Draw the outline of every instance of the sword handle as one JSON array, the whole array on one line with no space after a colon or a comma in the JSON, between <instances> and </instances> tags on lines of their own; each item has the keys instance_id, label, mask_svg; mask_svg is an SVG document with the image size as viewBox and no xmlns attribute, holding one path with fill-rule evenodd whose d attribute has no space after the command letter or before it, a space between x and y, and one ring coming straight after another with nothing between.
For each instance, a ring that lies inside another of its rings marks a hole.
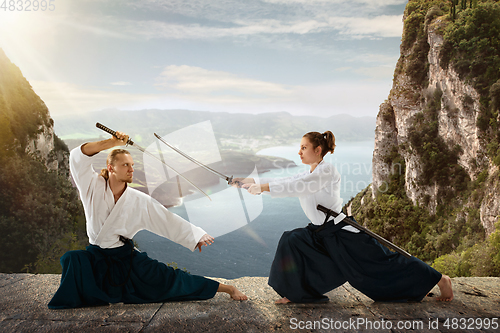
<instances>
[{"instance_id":1,"label":"sword handle","mask_svg":"<svg viewBox=\"0 0 500 333\"><path fill-rule=\"evenodd\" d=\"M116 135L116 131L113 130L103 125L98 122L96 123L96 127L112 135L112 136L117 137ZM134 142L129 138L127 142L127 144L132 145L134 145Z\"/></svg>"},{"instance_id":2,"label":"sword handle","mask_svg":"<svg viewBox=\"0 0 500 333\"><path fill-rule=\"evenodd\" d=\"M234 184L236 184L237 188L243 188L241 187L245 184L243 182L237 181L233 181L233 176L229 177L227 179L229 185ZM260 195L263 193L259 193L256 195Z\"/></svg>"},{"instance_id":3,"label":"sword handle","mask_svg":"<svg viewBox=\"0 0 500 333\"><path fill-rule=\"evenodd\" d=\"M317 205L317 209L321 211L326 214L329 213L329 214L334 216L335 218L338 214L334 211L329 209L321 205ZM335 214L337 215L334 215Z\"/></svg>"},{"instance_id":4,"label":"sword handle","mask_svg":"<svg viewBox=\"0 0 500 333\"><path fill-rule=\"evenodd\" d=\"M233 176L229 177L226 178L228 179L226 179L228 183L228 185L236 184L237 187L240 188L242 187L243 183L239 181L233 181Z\"/></svg>"}]
</instances>

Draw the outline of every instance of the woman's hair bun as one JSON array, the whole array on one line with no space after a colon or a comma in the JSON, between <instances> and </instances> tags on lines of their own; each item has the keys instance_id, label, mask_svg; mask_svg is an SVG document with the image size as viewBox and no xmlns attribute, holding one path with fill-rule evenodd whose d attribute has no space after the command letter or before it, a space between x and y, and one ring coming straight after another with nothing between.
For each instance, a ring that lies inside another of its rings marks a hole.
<instances>
[{"instance_id":1,"label":"woman's hair bun","mask_svg":"<svg viewBox=\"0 0 500 333\"><path fill-rule=\"evenodd\" d=\"M321 154L323 158L328 152L333 153L336 146L335 143L335 136L331 131L327 131L323 133L315 132L310 132L302 136L306 138L312 143L314 149L319 146L320 146L322 150Z\"/></svg>"}]
</instances>

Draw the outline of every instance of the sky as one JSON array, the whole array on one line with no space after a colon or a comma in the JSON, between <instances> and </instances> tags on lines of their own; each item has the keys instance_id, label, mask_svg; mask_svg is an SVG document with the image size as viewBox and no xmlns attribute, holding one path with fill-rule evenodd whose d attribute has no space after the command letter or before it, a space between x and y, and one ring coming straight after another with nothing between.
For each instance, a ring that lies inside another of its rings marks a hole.
<instances>
[{"instance_id":1,"label":"sky","mask_svg":"<svg viewBox=\"0 0 500 333\"><path fill-rule=\"evenodd\" d=\"M326 117L338 114L350 114L357 117L377 115L379 106L388 97L399 52L403 24L402 17L407 0L247 0L243 1L221 0L48 0L0 1L0 46L12 62L19 67L34 89L47 105L53 117L110 109L136 110L145 109L182 109L240 113L288 112L294 115L309 115Z\"/></svg>"}]
</instances>

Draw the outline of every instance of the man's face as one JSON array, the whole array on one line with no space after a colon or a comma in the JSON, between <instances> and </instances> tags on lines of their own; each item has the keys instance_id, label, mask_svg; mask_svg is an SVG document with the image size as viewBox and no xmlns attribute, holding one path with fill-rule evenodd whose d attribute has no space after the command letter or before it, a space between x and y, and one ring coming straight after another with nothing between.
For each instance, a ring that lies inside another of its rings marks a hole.
<instances>
[{"instance_id":1,"label":"man's face","mask_svg":"<svg viewBox=\"0 0 500 333\"><path fill-rule=\"evenodd\" d=\"M132 157L128 154L117 154L115 162L113 165L108 165L109 172L115 176L117 180L128 183L131 183L133 179L133 174L134 168L133 170L134 163Z\"/></svg>"}]
</instances>

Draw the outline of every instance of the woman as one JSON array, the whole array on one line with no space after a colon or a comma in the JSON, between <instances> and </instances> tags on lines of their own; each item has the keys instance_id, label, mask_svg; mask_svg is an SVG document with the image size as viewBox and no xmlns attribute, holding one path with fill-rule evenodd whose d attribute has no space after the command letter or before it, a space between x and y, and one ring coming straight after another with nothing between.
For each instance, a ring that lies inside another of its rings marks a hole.
<instances>
[{"instance_id":1,"label":"woman","mask_svg":"<svg viewBox=\"0 0 500 333\"><path fill-rule=\"evenodd\" d=\"M332 132L328 131L322 134L317 132L310 132L304 135L301 141L299 153L302 163L310 165L310 170L290 177L275 180L261 179L257 184L253 178L237 178L252 195L269 192L272 197L299 197L301 207L311 222L308 226L285 232L280 239L271 269L268 283L282 298L276 301L277 305L292 302L321 302L328 301L325 293L347 282L366 295L376 301L421 301L436 284L440 287L441 294L438 300L451 301L453 297L450 277L441 274L420 260L414 257L408 259L398 253L391 252L370 236L343 222L330 220L324 224L325 214L316 209L318 204L341 213L342 203L340 196L340 175L334 166L324 161L324 157L328 152L333 153L335 148L335 138Z\"/></svg>"}]
</instances>

